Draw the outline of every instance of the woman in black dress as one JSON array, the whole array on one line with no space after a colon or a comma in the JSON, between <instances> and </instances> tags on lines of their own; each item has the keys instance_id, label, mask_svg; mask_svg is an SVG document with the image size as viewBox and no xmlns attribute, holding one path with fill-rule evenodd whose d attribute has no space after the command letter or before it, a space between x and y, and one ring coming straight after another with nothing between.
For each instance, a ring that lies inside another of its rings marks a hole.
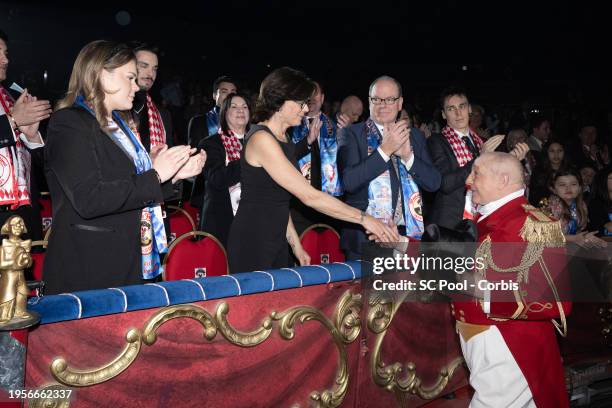
<instances>
[{"instance_id":1,"label":"woman in black dress","mask_svg":"<svg viewBox=\"0 0 612 408\"><path fill-rule=\"evenodd\" d=\"M241 158L241 182L242 194L238 210L230 231L228 248L230 269L231 273L286 267L288 262L287 242L302 266L310 263L309 257L302 247L289 214L289 202L292 194L307 206L337 219L360 224L382 240L387 241L393 236L395 231L374 218L355 208L349 206L329 195L313 188L298 170L294 155L294 146L287 134L288 128L300 124L304 115L308 112L308 100L315 90L315 84L301 72L284 66L274 71L265 78L261 85L254 115L255 123L246 136Z\"/></svg>"}]
</instances>

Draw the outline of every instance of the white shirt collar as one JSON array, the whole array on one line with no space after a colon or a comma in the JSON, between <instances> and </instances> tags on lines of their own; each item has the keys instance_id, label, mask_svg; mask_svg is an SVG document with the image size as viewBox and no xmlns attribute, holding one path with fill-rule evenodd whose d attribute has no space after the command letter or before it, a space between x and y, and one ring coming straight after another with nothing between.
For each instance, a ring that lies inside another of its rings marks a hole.
<instances>
[{"instance_id":1,"label":"white shirt collar","mask_svg":"<svg viewBox=\"0 0 612 408\"><path fill-rule=\"evenodd\" d=\"M515 199L524 195L525 191L524 189L520 189L497 200L491 202L484 205L479 205L477 212L480 213L480 217L478 220L478 224L484 219L507 203Z\"/></svg>"},{"instance_id":2,"label":"white shirt collar","mask_svg":"<svg viewBox=\"0 0 612 408\"><path fill-rule=\"evenodd\" d=\"M471 137L469 133L469 129L467 133L467 134L462 132L457 129L453 128L453 129L461 139L462 137L466 136L469 137L471 140Z\"/></svg>"}]
</instances>

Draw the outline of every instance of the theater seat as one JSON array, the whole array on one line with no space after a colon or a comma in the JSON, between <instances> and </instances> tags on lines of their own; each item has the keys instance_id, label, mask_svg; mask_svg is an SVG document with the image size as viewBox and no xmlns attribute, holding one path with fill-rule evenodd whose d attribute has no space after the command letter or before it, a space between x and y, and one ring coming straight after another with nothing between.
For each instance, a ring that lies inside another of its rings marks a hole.
<instances>
[{"instance_id":1,"label":"theater seat","mask_svg":"<svg viewBox=\"0 0 612 408\"><path fill-rule=\"evenodd\" d=\"M301 235L300 238L302 245L311 258L311 264L316 265L337 262L343 262L345 257L340 248L340 237L337 231L330 226L325 224L314 224L306 229Z\"/></svg>"},{"instance_id":2,"label":"theater seat","mask_svg":"<svg viewBox=\"0 0 612 408\"><path fill-rule=\"evenodd\" d=\"M201 210L193 206L188 202L186 201L187 202L183 202L182 207L192 218L195 222L195 225L199 225L200 211Z\"/></svg>"},{"instance_id":3,"label":"theater seat","mask_svg":"<svg viewBox=\"0 0 612 408\"><path fill-rule=\"evenodd\" d=\"M41 196L39 200L40 208L40 215L42 223L42 229L43 233L47 231L50 227L52 223L52 206L51 197L48 192L41 192L40 194Z\"/></svg>"},{"instance_id":4,"label":"theater seat","mask_svg":"<svg viewBox=\"0 0 612 408\"><path fill-rule=\"evenodd\" d=\"M170 246L164 261L164 266L163 279L169 281L183 279L190 279L209 276L218 276L228 274L228 263L225 249L221 243L212 235L208 233L200 231L190 231L178 237Z\"/></svg>"},{"instance_id":5,"label":"theater seat","mask_svg":"<svg viewBox=\"0 0 612 408\"><path fill-rule=\"evenodd\" d=\"M168 215L170 223L170 227L171 235L168 239L169 244L173 242L176 238L188 232L195 231L196 227L194 220L188 212L181 208L173 205L167 205L166 208Z\"/></svg>"}]
</instances>

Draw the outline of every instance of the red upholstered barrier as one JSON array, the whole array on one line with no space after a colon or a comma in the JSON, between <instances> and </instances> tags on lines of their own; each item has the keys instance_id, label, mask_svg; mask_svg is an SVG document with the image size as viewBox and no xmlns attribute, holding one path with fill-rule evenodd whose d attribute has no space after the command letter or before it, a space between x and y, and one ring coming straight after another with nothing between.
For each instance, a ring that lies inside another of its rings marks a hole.
<instances>
[{"instance_id":1,"label":"red upholstered barrier","mask_svg":"<svg viewBox=\"0 0 612 408\"><path fill-rule=\"evenodd\" d=\"M280 322L274 320L272 334L260 344L250 347L241 347L230 343L218 331L211 342L203 338L203 327L191 318L171 319L158 329L157 341L149 346L143 344L138 355L130 366L115 378L97 385L75 388L71 408L104 407L179 407L183 408L196 407L288 407L298 403L301 407L310 406L309 397L314 390L320 392L333 388L340 360L337 346L332 339L331 331L317 319L295 320L293 337L287 341L280 336ZM117 357L126 344L126 334L130 328L143 329L146 321L161 308L124 313L107 316L42 325L30 333L25 384L27 388L37 388L55 381L50 372L51 361L62 355L72 369L93 369L103 366ZM385 364L416 362L417 374L425 386L434 383L441 368L460 354L447 304L405 303L399 310L386 333L380 352ZM335 309L346 290L358 295L361 285L357 282L313 286L196 303L214 316L217 306L224 300L229 307L226 319L235 330L249 332L261 327L262 321L274 311L282 313L304 305L320 312L332 322ZM394 395L372 381L370 365L377 335L366 330L368 302L365 297L362 318L362 333L345 346L348 380L347 392L340 407L387 407L398 406ZM444 393L467 385L465 371L459 367ZM405 407L420 406L429 402L413 395L407 395Z\"/></svg>"}]
</instances>

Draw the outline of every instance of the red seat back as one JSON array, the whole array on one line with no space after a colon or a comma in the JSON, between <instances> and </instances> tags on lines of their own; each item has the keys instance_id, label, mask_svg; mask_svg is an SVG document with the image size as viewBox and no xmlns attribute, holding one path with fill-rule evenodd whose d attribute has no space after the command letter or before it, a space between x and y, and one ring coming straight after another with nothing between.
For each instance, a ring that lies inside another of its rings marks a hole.
<instances>
[{"instance_id":1,"label":"red seat back","mask_svg":"<svg viewBox=\"0 0 612 408\"><path fill-rule=\"evenodd\" d=\"M188 202L183 202L182 207L192 218L195 222L195 225L199 225L200 211L198 208L194 207Z\"/></svg>"},{"instance_id":2,"label":"red seat back","mask_svg":"<svg viewBox=\"0 0 612 408\"><path fill-rule=\"evenodd\" d=\"M50 227L52 223L52 203L50 197L47 192L47 194L41 196L39 200L40 208L40 214L42 222L42 230L44 234Z\"/></svg>"},{"instance_id":3,"label":"red seat back","mask_svg":"<svg viewBox=\"0 0 612 408\"><path fill-rule=\"evenodd\" d=\"M190 279L208 276L215 276L226 275L228 272L228 265L226 253L224 247L213 235L199 231L191 231L178 237L170 246L169 250L164 262L164 280L168 280Z\"/></svg>"},{"instance_id":4,"label":"red seat back","mask_svg":"<svg viewBox=\"0 0 612 408\"><path fill-rule=\"evenodd\" d=\"M306 229L302 234L300 238L303 247L311 258L311 264L315 265L336 262L343 262L345 257L340 248L340 237L337 231L330 226L325 224L315 224Z\"/></svg>"},{"instance_id":5,"label":"red seat back","mask_svg":"<svg viewBox=\"0 0 612 408\"><path fill-rule=\"evenodd\" d=\"M196 231L196 227L194 221L187 211L175 206L167 206L167 210L169 218L171 235L168 239L169 243L173 242L176 238L188 232Z\"/></svg>"}]
</instances>

